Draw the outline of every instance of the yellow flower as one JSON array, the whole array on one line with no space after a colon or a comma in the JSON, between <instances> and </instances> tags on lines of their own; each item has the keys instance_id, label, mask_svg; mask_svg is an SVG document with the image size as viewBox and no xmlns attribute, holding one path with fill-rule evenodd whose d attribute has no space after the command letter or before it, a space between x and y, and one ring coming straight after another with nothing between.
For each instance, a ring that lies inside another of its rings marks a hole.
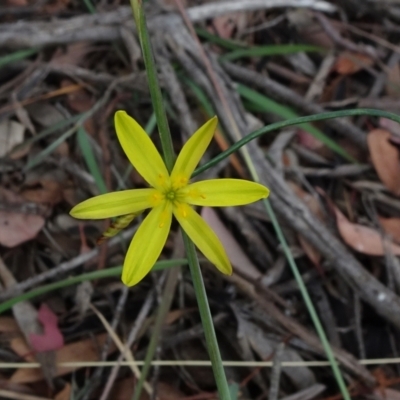
<instances>
[{"instance_id":1,"label":"yellow flower","mask_svg":"<svg viewBox=\"0 0 400 400\"><path fill-rule=\"evenodd\" d=\"M158 151L149 137L137 122L123 111L118 111L115 115L115 126L118 138L123 149L132 164L152 188L127 190L100 195L82 202L74 207L70 213L73 217L83 219L103 219L139 213L146 209L151 209L134 236L128 250L123 266L122 281L129 286L135 285L147 275L157 260L165 244L171 225L173 215L190 238L203 254L224 274L231 274L232 268L221 242L214 232L192 206L232 206L248 204L268 196L269 190L260 184L244 180L234 179L213 179L193 183L189 182L191 175L208 147L218 123L217 117L212 118L196 131L183 147L170 175Z\"/></svg>"}]
</instances>

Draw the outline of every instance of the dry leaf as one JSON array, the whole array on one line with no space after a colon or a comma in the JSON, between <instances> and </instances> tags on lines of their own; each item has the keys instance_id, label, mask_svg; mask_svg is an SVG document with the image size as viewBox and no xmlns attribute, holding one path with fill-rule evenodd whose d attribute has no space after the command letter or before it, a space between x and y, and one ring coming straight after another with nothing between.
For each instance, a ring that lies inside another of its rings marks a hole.
<instances>
[{"instance_id":1,"label":"dry leaf","mask_svg":"<svg viewBox=\"0 0 400 400\"><path fill-rule=\"evenodd\" d=\"M230 260L236 271L253 280L257 280L261 278L261 274L243 251L240 245L233 236L226 228L219 218L216 212L212 209L207 207L202 207L201 215L214 231L223 245Z\"/></svg>"},{"instance_id":2,"label":"dry leaf","mask_svg":"<svg viewBox=\"0 0 400 400\"><path fill-rule=\"evenodd\" d=\"M367 67L373 66L374 62L372 58L364 54L348 52L344 52L339 55L333 68L333 70L342 75L348 75L353 74Z\"/></svg>"},{"instance_id":3,"label":"dry leaf","mask_svg":"<svg viewBox=\"0 0 400 400\"><path fill-rule=\"evenodd\" d=\"M385 248L381 234L379 232L372 228L358 224L352 223L344 216L339 209L332 204L332 207L335 213L336 217L337 226L341 236L345 243L358 252L365 254L377 256L381 256L385 254ZM400 255L400 246L388 241L387 246L394 255Z\"/></svg>"},{"instance_id":4,"label":"dry leaf","mask_svg":"<svg viewBox=\"0 0 400 400\"><path fill-rule=\"evenodd\" d=\"M8 190L0 188L0 201L1 203L10 205L10 211L0 210L0 244L6 247L14 247L22 243L35 238L44 225L45 221L43 217L39 215L25 213L14 211L14 209L18 209L18 206L23 204L24 200L18 195Z\"/></svg>"},{"instance_id":5,"label":"dry leaf","mask_svg":"<svg viewBox=\"0 0 400 400\"><path fill-rule=\"evenodd\" d=\"M25 127L21 123L11 120L4 119L0 124L0 159L6 155L16 146L22 143L24 139L24 135Z\"/></svg>"},{"instance_id":6,"label":"dry leaf","mask_svg":"<svg viewBox=\"0 0 400 400\"><path fill-rule=\"evenodd\" d=\"M89 110L93 107L95 100L93 96L87 91L83 88L79 89L69 93L66 96L67 103L69 107L75 111L80 113L85 112ZM61 84L62 87L67 87L74 83L70 80L64 79Z\"/></svg>"},{"instance_id":7,"label":"dry leaf","mask_svg":"<svg viewBox=\"0 0 400 400\"><path fill-rule=\"evenodd\" d=\"M62 201L63 197L63 187L61 183L55 180L44 178L35 183L35 189L25 188L20 194L28 201L36 203L47 204L54 205Z\"/></svg>"},{"instance_id":8,"label":"dry leaf","mask_svg":"<svg viewBox=\"0 0 400 400\"><path fill-rule=\"evenodd\" d=\"M400 195L400 166L399 153L398 149L389 142L391 135L388 131L381 129L374 129L367 135L367 140L372 162L380 179L390 192L398 196Z\"/></svg>"},{"instance_id":9,"label":"dry leaf","mask_svg":"<svg viewBox=\"0 0 400 400\"><path fill-rule=\"evenodd\" d=\"M399 137L400 137L400 125L398 122L385 118L379 118L379 126L382 128L386 129Z\"/></svg>"},{"instance_id":10,"label":"dry leaf","mask_svg":"<svg viewBox=\"0 0 400 400\"><path fill-rule=\"evenodd\" d=\"M15 318L5 316L1 316L0 319L0 333L13 333L20 332L18 325L14 319Z\"/></svg>"},{"instance_id":11,"label":"dry leaf","mask_svg":"<svg viewBox=\"0 0 400 400\"><path fill-rule=\"evenodd\" d=\"M400 218L387 218L379 217L380 225L381 223L382 227L387 234L391 235L392 239L396 242L400 244Z\"/></svg>"},{"instance_id":12,"label":"dry leaf","mask_svg":"<svg viewBox=\"0 0 400 400\"><path fill-rule=\"evenodd\" d=\"M49 127L61 122L65 119L64 115L53 105L49 103L45 102L37 102L39 103L34 103L27 106L27 109L32 119L36 122L44 127Z\"/></svg>"},{"instance_id":13,"label":"dry leaf","mask_svg":"<svg viewBox=\"0 0 400 400\"><path fill-rule=\"evenodd\" d=\"M65 362L82 362L99 361L99 349L103 345L107 335L106 333L95 336L95 340L88 339L68 344L56 351L56 362L57 364ZM11 376L10 381L14 383L28 383L40 381L44 379L42 372L38 369L32 369L20 368ZM55 373L55 377L64 375L76 370L79 367L74 367L57 367ZM25 341L25 347L22 349L21 343L19 343L18 353L21 357L31 352ZM14 341L13 340L11 345L15 352ZM114 350L113 346L111 346L110 352Z\"/></svg>"},{"instance_id":14,"label":"dry leaf","mask_svg":"<svg viewBox=\"0 0 400 400\"><path fill-rule=\"evenodd\" d=\"M51 64L60 65L74 65L78 66L86 55L91 49L92 47L89 42L78 42L67 45L64 51L60 47L52 57Z\"/></svg>"}]
</instances>

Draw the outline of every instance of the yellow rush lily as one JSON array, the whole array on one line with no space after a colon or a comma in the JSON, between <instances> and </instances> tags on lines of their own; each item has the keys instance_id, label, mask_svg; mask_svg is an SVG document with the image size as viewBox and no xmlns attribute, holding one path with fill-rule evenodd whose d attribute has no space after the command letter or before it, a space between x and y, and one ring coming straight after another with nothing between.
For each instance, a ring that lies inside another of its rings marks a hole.
<instances>
[{"instance_id":1,"label":"yellow rush lily","mask_svg":"<svg viewBox=\"0 0 400 400\"><path fill-rule=\"evenodd\" d=\"M115 126L118 138L123 149L132 164L152 188L127 190L100 195L89 199L75 206L70 213L73 217L83 219L103 219L139 213L146 209L151 209L134 236L128 250L123 266L122 281L128 286L134 286L147 275L157 260L165 244L171 225L173 215L190 238L203 254L224 274L232 274L232 268L222 244L214 232L192 206L234 206L248 204L267 197L270 191L264 186L250 181L235 179L213 179L193 183L189 182L191 175L208 147L218 123L217 117L212 118L196 131L183 147L170 175L158 151L149 137L139 124L124 111L118 111L115 115Z\"/></svg>"}]
</instances>

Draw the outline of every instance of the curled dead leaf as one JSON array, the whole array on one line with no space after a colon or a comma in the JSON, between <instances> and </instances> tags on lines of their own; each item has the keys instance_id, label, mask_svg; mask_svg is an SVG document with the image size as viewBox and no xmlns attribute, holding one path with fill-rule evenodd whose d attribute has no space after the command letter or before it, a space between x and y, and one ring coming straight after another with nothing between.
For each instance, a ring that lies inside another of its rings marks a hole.
<instances>
[{"instance_id":1,"label":"curled dead leaf","mask_svg":"<svg viewBox=\"0 0 400 400\"><path fill-rule=\"evenodd\" d=\"M345 243L353 249L361 253L376 256L381 256L385 254L385 250L388 249L395 255L400 255L400 246L387 240L386 247L383 241L384 240L379 232L372 228L362 225L350 222L338 208L331 204L336 216L336 222L340 234Z\"/></svg>"},{"instance_id":2,"label":"curled dead leaf","mask_svg":"<svg viewBox=\"0 0 400 400\"><path fill-rule=\"evenodd\" d=\"M374 129L367 135L367 140L372 162L380 179L390 192L400 197L400 167L399 152L397 148L390 143L391 133L383 129Z\"/></svg>"}]
</instances>

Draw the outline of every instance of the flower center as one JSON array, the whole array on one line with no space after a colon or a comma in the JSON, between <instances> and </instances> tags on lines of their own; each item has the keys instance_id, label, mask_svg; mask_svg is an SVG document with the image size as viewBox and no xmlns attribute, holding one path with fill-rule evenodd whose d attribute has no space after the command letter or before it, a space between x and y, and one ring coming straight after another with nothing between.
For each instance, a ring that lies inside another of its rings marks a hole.
<instances>
[{"instance_id":1,"label":"flower center","mask_svg":"<svg viewBox=\"0 0 400 400\"><path fill-rule=\"evenodd\" d=\"M176 200L177 194L175 190L171 190L171 189L167 191L166 190L165 195L166 199L172 202L174 202Z\"/></svg>"}]
</instances>

